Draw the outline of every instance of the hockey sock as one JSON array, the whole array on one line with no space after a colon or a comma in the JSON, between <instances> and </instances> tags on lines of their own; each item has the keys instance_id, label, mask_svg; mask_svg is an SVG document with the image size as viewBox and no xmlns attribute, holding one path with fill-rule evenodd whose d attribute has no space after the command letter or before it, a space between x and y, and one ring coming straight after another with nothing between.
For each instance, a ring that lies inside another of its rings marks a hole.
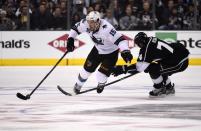
<instances>
[{"instance_id":1,"label":"hockey sock","mask_svg":"<svg viewBox=\"0 0 201 131\"><path fill-rule=\"evenodd\" d=\"M76 82L79 86L83 86L83 84L87 81L88 77L92 74L89 72L88 72L84 69L82 69L78 76L78 78Z\"/></svg>"},{"instance_id":2,"label":"hockey sock","mask_svg":"<svg viewBox=\"0 0 201 131\"><path fill-rule=\"evenodd\" d=\"M167 85L171 83L171 81L169 77L168 76L165 82L165 85Z\"/></svg>"},{"instance_id":3,"label":"hockey sock","mask_svg":"<svg viewBox=\"0 0 201 131\"><path fill-rule=\"evenodd\" d=\"M162 82L163 81L163 77L160 75L158 78L154 79L152 77L152 80L154 84L158 84Z\"/></svg>"},{"instance_id":4,"label":"hockey sock","mask_svg":"<svg viewBox=\"0 0 201 131\"><path fill-rule=\"evenodd\" d=\"M108 78L107 76L99 71L98 70L96 76L98 83L106 83Z\"/></svg>"}]
</instances>

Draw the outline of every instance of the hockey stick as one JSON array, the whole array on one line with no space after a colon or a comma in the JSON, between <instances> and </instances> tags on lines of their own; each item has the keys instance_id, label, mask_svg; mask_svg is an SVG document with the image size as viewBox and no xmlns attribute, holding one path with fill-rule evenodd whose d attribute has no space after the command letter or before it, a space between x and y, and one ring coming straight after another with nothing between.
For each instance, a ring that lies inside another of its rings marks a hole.
<instances>
[{"instance_id":1,"label":"hockey stick","mask_svg":"<svg viewBox=\"0 0 201 131\"><path fill-rule=\"evenodd\" d=\"M118 82L125 79L130 77L138 73L137 71L135 74L135 72L131 74L124 77L111 82L106 84L104 87L105 87ZM57 87L59 91L60 91L64 94L70 96L72 96L72 94L65 91L58 85ZM97 89L99 87L94 87L96 88L93 88L86 90L79 92L81 93L75 94L77 95L89 92Z\"/></svg>"},{"instance_id":2,"label":"hockey stick","mask_svg":"<svg viewBox=\"0 0 201 131\"><path fill-rule=\"evenodd\" d=\"M16 96L21 99L24 100L30 99L31 96L36 90L43 82L51 73L57 66L66 55L68 52L67 50L63 55L57 62L54 66L49 72L50 73L47 73L45 77L41 80L37 86L32 90L30 94L24 95L20 93L17 93Z\"/></svg>"}]
</instances>

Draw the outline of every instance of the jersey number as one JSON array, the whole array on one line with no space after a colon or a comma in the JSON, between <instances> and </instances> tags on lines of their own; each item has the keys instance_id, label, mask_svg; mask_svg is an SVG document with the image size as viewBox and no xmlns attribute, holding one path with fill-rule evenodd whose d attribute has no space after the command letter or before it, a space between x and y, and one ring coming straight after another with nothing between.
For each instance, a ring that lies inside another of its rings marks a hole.
<instances>
[{"instance_id":1,"label":"jersey number","mask_svg":"<svg viewBox=\"0 0 201 131\"><path fill-rule=\"evenodd\" d=\"M113 28L110 32L110 33L113 37L116 33L116 32Z\"/></svg>"},{"instance_id":2,"label":"jersey number","mask_svg":"<svg viewBox=\"0 0 201 131\"><path fill-rule=\"evenodd\" d=\"M166 48L166 49L172 53L173 53L173 48L171 47L167 44L160 41L158 41L157 49L162 50L162 47Z\"/></svg>"}]
</instances>

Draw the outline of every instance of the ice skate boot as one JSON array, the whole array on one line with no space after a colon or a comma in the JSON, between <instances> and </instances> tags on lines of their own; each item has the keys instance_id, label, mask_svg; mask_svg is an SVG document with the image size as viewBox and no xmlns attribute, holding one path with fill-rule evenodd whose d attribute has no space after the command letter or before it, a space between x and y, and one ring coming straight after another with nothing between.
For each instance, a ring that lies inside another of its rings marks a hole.
<instances>
[{"instance_id":1,"label":"ice skate boot","mask_svg":"<svg viewBox=\"0 0 201 131\"><path fill-rule=\"evenodd\" d=\"M163 83L159 83L161 84L154 84L154 89L151 91L149 93L150 98L164 97L165 97L166 93L166 89Z\"/></svg>"},{"instance_id":2,"label":"ice skate boot","mask_svg":"<svg viewBox=\"0 0 201 131\"><path fill-rule=\"evenodd\" d=\"M166 90L166 95L174 95L175 93L174 83L170 83L166 85L165 84Z\"/></svg>"},{"instance_id":3,"label":"ice skate boot","mask_svg":"<svg viewBox=\"0 0 201 131\"><path fill-rule=\"evenodd\" d=\"M81 86L76 83L73 90L75 94L79 94L81 89Z\"/></svg>"},{"instance_id":4,"label":"ice skate boot","mask_svg":"<svg viewBox=\"0 0 201 131\"><path fill-rule=\"evenodd\" d=\"M99 83L97 87L97 93L102 93L102 92L104 89L105 83Z\"/></svg>"}]
</instances>

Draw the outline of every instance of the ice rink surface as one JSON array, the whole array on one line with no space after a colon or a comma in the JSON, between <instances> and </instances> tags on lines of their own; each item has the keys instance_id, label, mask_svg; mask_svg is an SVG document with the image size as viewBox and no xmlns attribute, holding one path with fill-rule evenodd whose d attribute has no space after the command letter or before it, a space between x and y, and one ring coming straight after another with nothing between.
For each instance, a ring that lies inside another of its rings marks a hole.
<instances>
[{"instance_id":1,"label":"ice rink surface","mask_svg":"<svg viewBox=\"0 0 201 131\"><path fill-rule=\"evenodd\" d=\"M170 80L175 83L176 95L163 98L152 99L148 97L149 90L152 90L152 82L150 79L148 74L141 73L107 87L102 94L98 94L94 91L84 94L76 96L65 96L58 91L56 87L58 85L62 86L67 91L72 92L73 84L74 86L78 73L83 68L79 66L75 67L57 67L52 73L36 91L27 102L19 99L15 96L17 92L19 92L26 95L32 91L36 86L50 70L53 67L0 67L0 131L82 131L201 131L201 67L197 66L191 66L184 72L173 75ZM82 89L83 90L89 89L97 86L95 72L88 80ZM123 75L116 78L112 77L107 81L109 82L124 76Z\"/></svg>"}]
</instances>

